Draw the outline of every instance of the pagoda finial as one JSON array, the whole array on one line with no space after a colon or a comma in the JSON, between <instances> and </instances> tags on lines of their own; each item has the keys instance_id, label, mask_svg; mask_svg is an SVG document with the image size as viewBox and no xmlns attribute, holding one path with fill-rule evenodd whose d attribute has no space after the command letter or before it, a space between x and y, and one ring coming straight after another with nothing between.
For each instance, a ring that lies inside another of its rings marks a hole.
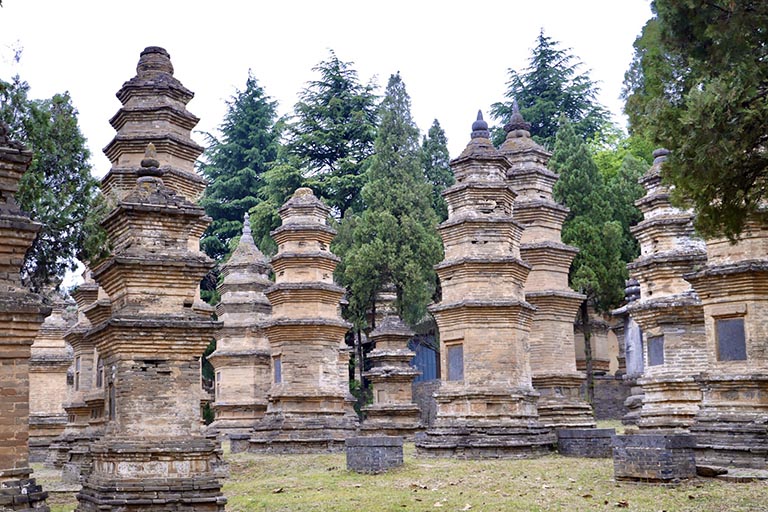
<instances>
[{"instance_id":1,"label":"pagoda finial","mask_svg":"<svg viewBox=\"0 0 768 512\"><path fill-rule=\"evenodd\" d=\"M508 123L504 127L505 132L509 133L513 131L522 130L528 132L530 132L531 124L525 121L521 113L520 112L519 105L516 98L514 98L512 108L512 114Z\"/></svg>"},{"instance_id":2,"label":"pagoda finial","mask_svg":"<svg viewBox=\"0 0 768 512\"><path fill-rule=\"evenodd\" d=\"M247 236L246 235L250 236L251 234L251 229L248 212L244 212L243 226L243 230L242 232L243 236Z\"/></svg>"},{"instance_id":3,"label":"pagoda finial","mask_svg":"<svg viewBox=\"0 0 768 512\"><path fill-rule=\"evenodd\" d=\"M653 164L660 164L666 161L667 157L671 153L668 149L664 148L659 148L653 151L652 155L654 159Z\"/></svg>"},{"instance_id":4,"label":"pagoda finial","mask_svg":"<svg viewBox=\"0 0 768 512\"><path fill-rule=\"evenodd\" d=\"M137 76L143 78L147 78L157 74L164 74L173 75L174 69L170 59L169 53L163 48L155 46L151 46L144 49L141 53L139 62L137 66Z\"/></svg>"},{"instance_id":5,"label":"pagoda finial","mask_svg":"<svg viewBox=\"0 0 768 512\"><path fill-rule=\"evenodd\" d=\"M490 133L488 129L488 124L484 121L481 110L478 110L477 117L476 121L472 125L472 129L471 138L490 138Z\"/></svg>"}]
</instances>

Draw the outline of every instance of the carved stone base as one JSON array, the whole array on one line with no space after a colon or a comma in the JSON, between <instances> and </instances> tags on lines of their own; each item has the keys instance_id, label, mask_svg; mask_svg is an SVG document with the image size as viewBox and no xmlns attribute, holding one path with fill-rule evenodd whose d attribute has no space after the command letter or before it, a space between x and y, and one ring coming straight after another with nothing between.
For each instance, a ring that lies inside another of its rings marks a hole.
<instances>
[{"instance_id":1,"label":"carved stone base","mask_svg":"<svg viewBox=\"0 0 768 512\"><path fill-rule=\"evenodd\" d=\"M423 429L420 419L421 413L419 407L415 404L382 404L363 407L366 417L360 427L360 436L397 436L402 437L407 441L413 441L415 434Z\"/></svg>"},{"instance_id":2,"label":"carved stone base","mask_svg":"<svg viewBox=\"0 0 768 512\"><path fill-rule=\"evenodd\" d=\"M698 464L768 469L768 374L723 375L705 375L702 384L703 397L700 409L690 430L696 438L696 458Z\"/></svg>"},{"instance_id":3,"label":"carved stone base","mask_svg":"<svg viewBox=\"0 0 768 512\"><path fill-rule=\"evenodd\" d=\"M506 458L513 459L535 458L552 452L557 443L554 432L548 428L535 424L528 426L516 426L470 425L450 427L437 427L416 435L415 442L417 453L422 456L441 457L452 457L462 459Z\"/></svg>"},{"instance_id":4,"label":"carved stone base","mask_svg":"<svg viewBox=\"0 0 768 512\"><path fill-rule=\"evenodd\" d=\"M630 387L630 394L624 402L624 405L628 412L620 419L623 425L637 425L640 417L644 395L642 386L638 385L636 378L627 378L625 375L625 379L627 380Z\"/></svg>"},{"instance_id":5,"label":"carved stone base","mask_svg":"<svg viewBox=\"0 0 768 512\"><path fill-rule=\"evenodd\" d=\"M306 409L303 413L296 410L295 404L291 404L290 412L268 412L261 421L255 425L249 444L249 451L256 453L314 453L343 452L345 439L357 435L358 421L350 402L347 406L340 403L329 404L334 406L322 407L307 399Z\"/></svg>"},{"instance_id":6,"label":"carved stone base","mask_svg":"<svg viewBox=\"0 0 768 512\"><path fill-rule=\"evenodd\" d=\"M228 438L232 435L246 434L250 432L254 424L263 418L266 410L266 403L260 404L225 404L217 403L215 408L216 412L216 418L206 429L206 433Z\"/></svg>"},{"instance_id":7,"label":"carved stone base","mask_svg":"<svg viewBox=\"0 0 768 512\"><path fill-rule=\"evenodd\" d=\"M0 511L25 511L33 510L37 512L49 512L50 508L46 504L47 492L43 491L41 486L37 484L34 478L30 478L32 471L29 467L15 470L0 471Z\"/></svg>"},{"instance_id":8,"label":"carved stone base","mask_svg":"<svg viewBox=\"0 0 768 512\"><path fill-rule=\"evenodd\" d=\"M92 448L94 470L84 481L82 490L77 494L79 512L91 512L108 510L124 512L152 510L217 512L225 510L226 499L221 492L221 478L227 475L218 444L209 440L199 439L187 441L163 441L158 443L129 441L123 442L114 440L97 442Z\"/></svg>"},{"instance_id":9,"label":"carved stone base","mask_svg":"<svg viewBox=\"0 0 768 512\"><path fill-rule=\"evenodd\" d=\"M644 397L637 424L639 428L646 430L687 431L693 423L701 402L701 385L693 377L665 375L661 376L649 376L639 379L638 383L643 387Z\"/></svg>"},{"instance_id":10,"label":"carved stone base","mask_svg":"<svg viewBox=\"0 0 768 512\"><path fill-rule=\"evenodd\" d=\"M579 373L575 375L542 375L533 377L533 386L540 395L537 404L539 419L543 426L555 428L594 428L596 424L592 407L581 397L580 387L585 377Z\"/></svg>"}]
</instances>

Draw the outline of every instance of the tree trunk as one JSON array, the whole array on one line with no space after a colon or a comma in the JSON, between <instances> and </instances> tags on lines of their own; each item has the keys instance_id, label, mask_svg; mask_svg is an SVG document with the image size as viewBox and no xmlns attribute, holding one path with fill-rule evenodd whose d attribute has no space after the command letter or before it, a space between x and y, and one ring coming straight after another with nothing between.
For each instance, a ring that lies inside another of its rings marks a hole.
<instances>
[{"instance_id":1,"label":"tree trunk","mask_svg":"<svg viewBox=\"0 0 768 512\"><path fill-rule=\"evenodd\" d=\"M586 300L582 302L580 309L580 313L582 328L584 339L584 349L586 368L586 390L587 400L589 403L593 403L594 395L594 380L593 363L591 337L591 326L588 307L588 301Z\"/></svg>"}]
</instances>

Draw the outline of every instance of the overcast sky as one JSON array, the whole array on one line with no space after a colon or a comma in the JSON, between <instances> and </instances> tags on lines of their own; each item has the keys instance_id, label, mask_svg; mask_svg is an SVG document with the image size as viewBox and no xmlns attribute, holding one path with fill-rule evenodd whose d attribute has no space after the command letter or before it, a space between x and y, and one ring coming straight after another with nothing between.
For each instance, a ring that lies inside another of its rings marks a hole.
<instances>
[{"instance_id":1,"label":"overcast sky","mask_svg":"<svg viewBox=\"0 0 768 512\"><path fill-rule=\"evenodd\" d=\"M197 130L214 131L223 118L226 100L238 89L243 89L249 68L269 95L278 101L280 114L289 113L305 83L316 77L310 69L326 57L332 48L341 60L352 61L363 83L373 79L381 94L390 74L399 71L411 96L413 117L423 134L437 117L447 134L451 156L455 158L467 143L477 109L487 112L491 104L504 98L508 68L524 69L540 29L574 53L601 87L600 99L622 124L620 92L623 75L632 58L632 43L651 14L649 0L565 0L458 2L418 0L392 0L374 3L357 0L283 1L268 2L137 0L123 2L72 0L4 0L0 12L0 78L8 80L17 73L31 85L31 97L48 97L57 92L69 91L80 114L80 125L93 154L94 175L103 176L110 166L101 150L115 134L108 120L121 106L114 95L125 81L133 77L140 53L146 46L162 46L170 53L176 77L196 95L187 108L201 119ZM14 48L23 48L20 64L13 62Z\"/></svg>"}]
</instances>

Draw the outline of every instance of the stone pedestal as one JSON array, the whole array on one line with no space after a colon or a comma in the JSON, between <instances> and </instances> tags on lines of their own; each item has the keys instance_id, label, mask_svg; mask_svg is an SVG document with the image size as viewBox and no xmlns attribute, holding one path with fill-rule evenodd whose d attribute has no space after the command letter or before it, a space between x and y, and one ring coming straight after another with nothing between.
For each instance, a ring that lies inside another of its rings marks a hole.
<instances>
[{"instance_id":1,"label":"stone pedestal","mask_svg":"<svg viewBox=\"0 0 768 512\"><path fill-rule=\"evenodd\" d=\"M359 473L380 473L403 465L403 438L396 436L368 436L366 437L352 437L345 441L347 469Z\"/></svg>"},{"instance_id":2,"label":"stone pedestal","mask_svg":"<svg viewBox=\"0 0 768 512\"><path fill-rule=\"evenodd\" d=\"M437 414L434 426L415 439L419 454L471 458L494 457L532 457L548 452L555 443L554 434L539 422L536 404L538 396L531 383L530 349L528 337L535 308L525 301L524 284L531 267L520 259L521 226L512 218L515 193L508 185L505 173L510 164L493 146L488 138L487 125L480 116L473 126L472 139L462 154L451 163L457 183L444 191L449 210L448 219L439 227L445 248L445 258L436 268L442 287L442 302L431 307L440 332L442 383L436 394Z\"/></svg>"},{"instance_id":3,"label":"stone pedestal","mask_svg":"<svg viewBox=\"0 0 768 512\"><path fill-rule=\"evenodd\" d=\"M226 436L249 433L255 422L262 418L267 408L267 396L272 380L270 370L270 349L264 326L271 313L271 307L263 291L273 284L268 277L270 269L265 257L256 246L251 234L249 217L245 214L243 233L237 247L222 268L222 281L218 288L221 298L216 314L224 327L218 332L216 349L208 358L215 370L215 400L213 404L215 419L208 428L208 432Z\"/></svg>"},{"instance_id":4,"label":"stone pedestal","mask_svg":"<svg viewBox=\"0 0 768 512\"><path fill-rule=\"evenodd\" d=\"M579 429L568 429L557 429L558 453L564 456L571 457L602 458L611 458L613 453L612 439L615 434L615 429L601 429L597 428Z\"/></svg>"},{"instance_id":5,"label":"stone pedestal","mask_svg":"<svg viewBox=\"0 0 768 512\"><path fill-rule=\"evenodd\" d=\"M356 433L357 421L348 387L348 356L343 338L350 325L340 318L339 304L345 290L333 283L333 272L339 260L328 248L336 232L326 224L330 209L307 188L299 188L279 211L284 224L271 233L279 248L271 262L275 275L275 284L264 292L272 305L272 318L265 327L271 348L271 367L272 383L268 396L268 406L264 417L256 423L249 449L255 452L296 453L343 451L344 440Z\"/></svg>"},{"instance_id":6,"label":"stone pedestal","mask_svg":"<svg viewBox=\"0 0 768 512\"><path fill-rule=\"evenodd\" d=\"M559 427L595 427L591 406L581 398L579 389L586 376L576 368L573 323L580 304L586 297L568 288L568 275L571 262L578 252L577 248L561 243L562 225L569 211L567 207L558 204L554 201L552 191L558 176L545 166L552 155L530 138L530 124L526 123L515 106L512 118L505 128L508 136L498 151L509 160L510 166L506 171L507 182L516 192L514 219L524 227L520 243L521 258L532 267L525 285L525 300L535 307L529 340L533 387L539 392L538 411L541 422L546 426Z\"/></svg>"},{"instance_id":7,"label":"stone pedestal","mask_svg":"<svg viewBox=\"0 0 768 512\"><path fill-rule=\"evenodd\" d=\"M409 364L415 354L407 348L408 341L414 334L397 315L392 314L383 318L368 336L375 344L375 348L368 355L372 368L363 375L371 381L373 388L373 403L363 408L366 417L361 426L361 432L365 435L378 435L401 436L411 441L415 433L422 429L419 406L412 401L412 382L421 373Z\"/></svg>"},{"instance_id":8,"label":"stone pedestal","mask_svg":"<svg viewBox=\"0 0 768 512\"><path fill-rule=\"evenodd\" d=\"M692 284L701 300L706 331L705 368L700 377L702 388L702 401L691 430L697 441L697 460L711 465L747 467L765 469L768 465L768 356L766 341L768 329L768 209L764 208L748 219L740 240L735 245L724 239L707 240L708 261L706 266L697 272L686 275L686 279Z\"/></svg>"},{"instance_id":9,"label":"stone pedestal","mask_svg":"<svg viewBox=\"0 0 768 512\"><path fill-rule=\"evenodd\" d=\"M627 481L648 483L669 484L696 477L696 464L693 450L695 443L693 436L682 434L671 435L653 434L635 434L633 435L618 435L613 437L614 478L618 481Z\"/></svg>"},{"instance_id":10,"label":"stone pedestal","mask_svg":"<svg viewBox=\"0 0 768 512\"><path fill-rule=\"evenodd\" d=\"M695 379L706 363L705 351L704 318L700 299L682 276L706 261L704 242L694 237L693 214L671 206L669 188L662 183L662 167L669 151L661 149L654 151L654 164L640 180L647 194L636 203L643 212L644 219L632 229L641 246L641 256L627 266L640 285L640 299L628 305L628 311L642 329L645 337L645 373L638 381L645 394L637 425L643 429L668 430L685 430L692 424L701 400L700 386Z\"/></svg>"},{"instance_id":11,"label":"stone pedestal","mask_svg":"<svg viewBox=\"0 0 768 512\"><path fill-rule=\"evenodd\" d=\"M223 511L227 500L222 496L220 478L224 476L220 445L202 435L200 404L203 395L200 372L200 357L221 323L204 318L194 307L199 281L214 263L199 251L198 237L209 221L203 209L179 193L194 190L197 182L179 183L176 191L163 183L166 170L160 161L172 165L181 157L195 157L183 140L173 136L163 142L159 154L150 143L138 168L130 140L141 140L140 136L123 141L119 135L105 150L114 164L104 183L121 175L115 165L132 166L135 179L133 187L118 195L117 205L102 222L114 252L93 268L93 275L110 300L102 315L88 315L92 326L88 334L104 362L106 398L104 435L90 447L93 467L78 495L78 512L117 510L122 512L146 510L148 506L161 511ZM173 70L166 51L152 46L143 51L137 70L136 88L128 81L119 94L126 105L157 104L151 94L186 103L192 95L172 77ZM144 114L124 111L127 123L137 115L133 129L140 132ZM171 111L170 122L176 121L178 111ZM180 178L178 173L168 172L169 177ZM158 115L157 125L167 120Z\"/></svg>"},{"instance_id":12,"label":"stone pedestal","mask_svg":"<svg viewBox=\"0 0 768 512\"><path fill-rule=\"evenodd\" d=\"M18 191L18 182L27 169L32 159L32 153L20 144L9 140L6 126L0 120L0 331L4 334L0 338L0 388L2 395L0 402L0 508L7 510L27 510L31 508L49 510L45 503L46 496L30 477L32 471L29 467L29 395L31 346L45 317L50 313L51 309L42 305L42 298L25 290L21 285L20 270L26 252L41 227L18 208L13 195Z\"/></svg>"}]
</instances>

